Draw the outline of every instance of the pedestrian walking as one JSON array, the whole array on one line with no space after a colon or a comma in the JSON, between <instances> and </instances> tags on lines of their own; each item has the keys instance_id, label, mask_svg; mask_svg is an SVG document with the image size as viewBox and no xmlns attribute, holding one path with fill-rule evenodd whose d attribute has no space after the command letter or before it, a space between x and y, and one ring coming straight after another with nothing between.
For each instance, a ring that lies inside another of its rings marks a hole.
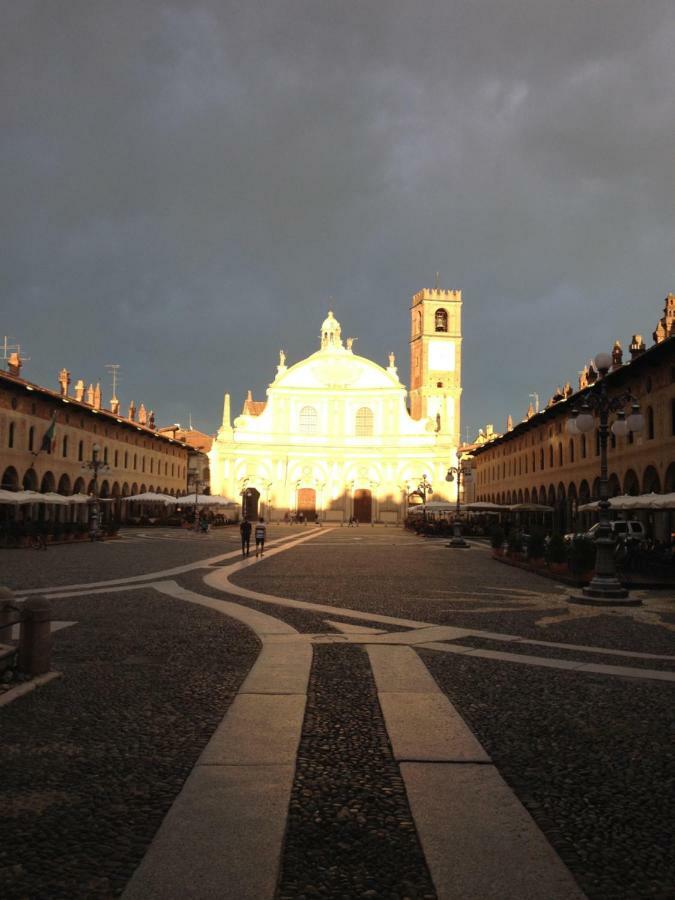
<instances>
[{"instance_id":1,"label":"pedestrian walking","mask_svg":"<svg viewBox=\"0 0 675 900\"><path fill-rule=\"evenodd\" d=\"M256 557L264 555L264 546L266 535L266 528L263 517L261 517L255 527L255 535Z\"/></svg>"},{"instance_id":2,"label":"pedestrian walking","mask_svg":"<svg viewBox=\"0 0 675 900\"><path fill-rule=\"evenodd\" d=\"M242 548L242 556L246 557L250 555L250 542L252 527L252 525L245 516L240 524L240 528Z\"/></svg>"}]
</instances>

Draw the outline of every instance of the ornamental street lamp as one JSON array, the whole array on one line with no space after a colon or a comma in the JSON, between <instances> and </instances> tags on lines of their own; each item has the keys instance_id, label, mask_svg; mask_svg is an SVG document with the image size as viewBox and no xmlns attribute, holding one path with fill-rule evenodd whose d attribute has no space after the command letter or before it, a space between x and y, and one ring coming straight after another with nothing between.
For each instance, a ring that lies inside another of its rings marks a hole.
<instances>
[{"instance_id":1,"label":"ornamental street lamp","mask_svg":"<svg viewBox=\"0 0 675 900\"><path fill-rule=\"evenodd\" d=\"M194 505L194 530L198 532L200 527L199 520L198 504L199 488L205 484L205 482L198 478L197 472L195 472L193 481L195 494Z\"/></svg>"},{"instance_id":2,"label":"ornamental street lamp","mask_svg":"<svg viewBox=\"0 0 675 900\"><path fill-rule=\"evenodd\" d=\"M422 478L415 491L411 492L418 495L422 498L423 506L423 520L425 524L427 520L426 502L427 494L431 495L434 492L431 484L427 479L426 472L422 477Z\"/></svg>"},{"instance_id":3,"label":"ornamental street lamp","mask_svg":"<svg viewBox=\"0 0 675 900\"><path fill-rule=\"evenodd\" d=\"M570 601L594 605L640 605L641 601L632 597L617 579L614 555L615 541L610 527L607 452L610 413L615 413L616 417L611 426L612 433L617 437L625 437L629 432L640 433L643 427L643 420L637 400L628 390L609 397L605 378L612 364L612 359L609 353L600 353L595 357L594 366L600 377L583 395L580 409L573 409L566 426L567 433L571 435L591 432L596 426L595 412L598 418L598 432L600 456L599 507L598 535L595 541L596 549L595 575L589 585L582 589L582 596L571 596ZM625 408L630 403L630 413L626 417Z\"/></svg>"},{"instance_id":4,"label":"ornamental street lamp","mask_svg":"<svg viewBox=\"0 0 675 900\"><path fill-rule=\"evenodd\" d=\"M98 535L99 528L100 512L98 480L98 474L99 470L107 470L109 466L99 460L100 447L97 443L92 446L92 457L90 461L83 463L82 468L91 470L93 473L93 478L92 483L93 489L91 498L89 502L89 524L90 540L96 540Z\"/></svg>"},{"instance_id":5,"label":"ornamental street lamp","mask_svg":"<svg viewBox=\"0 0 675 900\"><path fill-rule=\"evenodd\" d=\"M473 477L470 466L463 466L461 460L461 451L458 449L456 453L457 459L457 466L449 467L445 480L451 483L457 478L456 514L453 523L453 536L450 542L445 546L456 548L466 548L470 546L462 536L460 513L460 491L463 479L465 484Z\"/></svg>"}]
</instances>

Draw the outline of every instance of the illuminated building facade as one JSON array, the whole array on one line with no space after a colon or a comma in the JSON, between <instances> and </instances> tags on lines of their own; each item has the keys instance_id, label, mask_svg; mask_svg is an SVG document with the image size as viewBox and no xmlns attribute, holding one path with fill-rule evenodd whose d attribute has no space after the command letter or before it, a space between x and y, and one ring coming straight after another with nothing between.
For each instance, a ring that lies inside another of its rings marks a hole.
<instances>
[{"instance_id":1,"label":"illuminated building facade","mask_svg":"<svg viewBox=\"0 0 675 900\"><path fill-rule=\"evenodd\" d=\"M459 442L461 378L461 292L435 289L416 293L411 306L411 374L410 411L407 406L407 390L399 379L393 353L386 368L353 352L351 337L343 342L340 324L330 311L321 328L320 348L308 358L288 367L282 350L274 381L269 385L266 401L255 401L249 392L241 414L231 423L229 394L225 395L223 422L210 451L211 491L241 500L249 517L259 513L273 520L300 513L310 520L342 523L354 517L361 522L398 523L405 517L410 495L425 474L434 487L433 499L453 499L456 484L444 481Z\"/></svg>"}]
</instances>

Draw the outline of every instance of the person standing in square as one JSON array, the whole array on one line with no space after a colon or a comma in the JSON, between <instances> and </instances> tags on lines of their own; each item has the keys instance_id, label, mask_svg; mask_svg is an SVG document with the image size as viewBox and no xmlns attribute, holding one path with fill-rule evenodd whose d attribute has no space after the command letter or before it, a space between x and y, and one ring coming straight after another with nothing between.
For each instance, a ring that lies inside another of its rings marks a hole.
<instances>
[{"instance_id":1,"label":"person standing in square","mask_svg":"<svg viewBox=\"0 0 675 900\"><path fill-rule=\"evenodd\" d=\"M264 545L266 534L266 528L263 517L261 517L255 527L256 557L264 555Z\"/></svg>"}]
</instances>

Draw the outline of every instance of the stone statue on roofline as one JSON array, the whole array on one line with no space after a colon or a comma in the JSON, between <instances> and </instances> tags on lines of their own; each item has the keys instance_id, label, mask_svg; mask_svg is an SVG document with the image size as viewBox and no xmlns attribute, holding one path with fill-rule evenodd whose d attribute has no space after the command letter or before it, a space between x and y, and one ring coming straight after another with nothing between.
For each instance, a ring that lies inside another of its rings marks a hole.
<instances>
[{"instance_id":1,"label":"stone statue on roofline","mask_svg":"<svg viewBox=\"0 0 675 900\"><path fill-rule=\"evenodd\" d=\"M128 419L131 421L135 421L136 415L136 406L134 401L132 400L130 403L128 411Z\"/></svg>"},{"instance_id":2,"label":"stone statue on roofline","mask_svg":"<svg viewBox=\"0 0 675 900\"><path fill-rule=\"evenodd\" d=\"M138 411L138 420L139 424L143 425L147 425L147 411L142 401Z\"/></svg>"}]
</instances>

